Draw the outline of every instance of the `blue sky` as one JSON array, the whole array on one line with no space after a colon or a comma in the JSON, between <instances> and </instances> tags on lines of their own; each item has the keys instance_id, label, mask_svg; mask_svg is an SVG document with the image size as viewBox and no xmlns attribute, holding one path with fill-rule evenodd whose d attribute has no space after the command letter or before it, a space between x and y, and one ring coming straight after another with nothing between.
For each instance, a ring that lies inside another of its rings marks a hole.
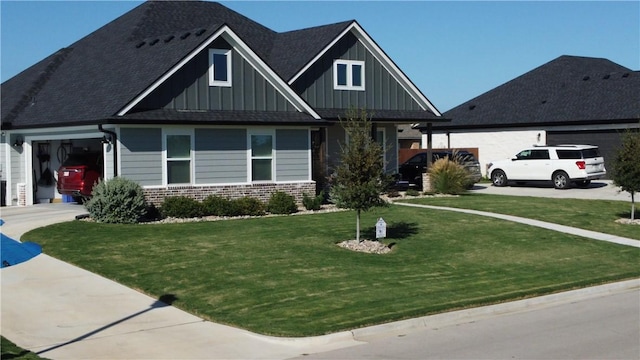
<instances>
[{"instance_id":1,"label":"blue sky","mask_svg":"<svg viewBox=\"0 0 640 360\"><path fill-rule=\"evenodd\" d=\"M222 1L224 5L276 31L287 31L355 19L441 112L445 111L562 55L571 55L605 58L634 70L640 70L640 1L531 1L464 2L455 1ZM1 34L0 78L3 82L52 53L74 42L138 5L138 1L9 1L1 0L0 5L1 21L0 28Z\"/></svg>"}]
</instances>

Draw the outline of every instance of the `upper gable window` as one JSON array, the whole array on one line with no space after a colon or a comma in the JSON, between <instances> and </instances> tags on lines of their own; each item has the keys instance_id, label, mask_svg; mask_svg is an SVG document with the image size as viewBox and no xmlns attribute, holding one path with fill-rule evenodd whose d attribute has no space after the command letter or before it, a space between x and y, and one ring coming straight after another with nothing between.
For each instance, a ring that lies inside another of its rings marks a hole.
<instances>
[{"instance_id":1,"label":"upper gable window","mask_svg":"<svg viewBox=\"0 0 640 360\"><path fill-rule=\"evenodd\" d=\"M231 87L231 59L232 51L229 49L209 49L209 86L220 86Z\"/></svg>"},{"instance_id":2,"label":"upper gable window","mask_svg":"<svg viewBox=\"0 0 640 360\"><path fill-rule=\"evenodd\" d=\"M365 66L364 61L337 59L339 60L334 60L333 72L334 78L334 90L365 90L365 81L364 70Z\"/></svg>"}]
</instances>

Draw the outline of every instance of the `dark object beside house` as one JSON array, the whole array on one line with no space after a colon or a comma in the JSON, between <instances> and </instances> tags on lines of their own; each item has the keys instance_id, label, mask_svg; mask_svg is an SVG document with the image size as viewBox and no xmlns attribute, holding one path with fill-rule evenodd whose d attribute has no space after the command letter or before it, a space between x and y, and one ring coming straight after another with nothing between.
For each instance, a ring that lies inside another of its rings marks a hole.
<instances>
[{"instance_id":1,"label":"dark object beside house","mask_svg":"<svg viewBox=\"0 0 640 360\"><path fill-rule=\"evenodd\" d=\"M414 155L414 156L400 165L398 171L398 179L397 183L398 187L411 187L422 188L422 175L427 169L427 151ZM444 158L460 163L469 172L474 184L482 179L480 164L473 154L466 151L432 151L432 162Z\"/></svg>"}]
</instances>

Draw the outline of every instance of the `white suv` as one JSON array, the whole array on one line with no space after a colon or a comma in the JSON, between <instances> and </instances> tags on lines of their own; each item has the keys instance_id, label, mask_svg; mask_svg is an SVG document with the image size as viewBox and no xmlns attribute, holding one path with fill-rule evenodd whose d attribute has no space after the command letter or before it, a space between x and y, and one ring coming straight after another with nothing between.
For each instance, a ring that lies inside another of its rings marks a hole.
<instances>
[{"instance_id":1,"label":"white suv","mask_svg":"<svg viewBox=\"0 0 640 360\"><path fill-rule=\"evenodd\" d=\"M488 173L494 186L505 186L510 181L522 182L527 181L553 181L555 188L565 190L572 182L584 187L588 186L592 180L599 179L605 176L604 158L600 155L598 147L591 145L548 145L546 146L536 146L520 151L514 158L489 163Z\"/></svg>"}]
</instances>

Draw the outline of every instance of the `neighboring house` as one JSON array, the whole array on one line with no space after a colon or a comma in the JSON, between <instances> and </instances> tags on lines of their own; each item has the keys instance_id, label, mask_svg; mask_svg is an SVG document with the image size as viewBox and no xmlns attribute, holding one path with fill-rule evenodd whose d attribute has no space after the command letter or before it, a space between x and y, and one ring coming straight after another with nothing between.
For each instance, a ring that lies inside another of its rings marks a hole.
<instances>
[{"instance_id":1,"label":"neighboring house","mask_svg":"<svg viewBox=\"0 0 640 360\"><path fill-rule=\"evenodd\" d=\"M60 50L2 84L2 179L6 184L7 204L29 205L38 199L61 199L51 182L43 181L47 169L54 172L68 153L78 151L102 152L104 177L122 176L138 182L144 189L148 199L157 204L166 196L185 195L200 199L212 194L234 197L253 196L265 200L272 192L280 190L294 194L299 201L303 192L312 193L323 183L332 165L339 161L339 142L346 139L339 122L350 108L366 109L373 117L375 138L386 145L387 172L397 170L397 125L441 121L440 113L355 20L283 33L277 33L217 3L193 1L145 2L144 3L66 48Z\"/></svg>"},{"instance_id":2,"label":"neighboring house","mask_svg":"<svg viewBox=\"0 0 640 360\"><path fill-rule=\"evenodd\" d=\"M540 144L590 144L599 146L607 164L611 164L616 149L621 144L620 133L626 129L638 129L640 125L640 71L634 71L605 59L569 56L561 56L541 66L460 105L444 113L443 117L451 119L451 123L433 124L432 147L479 148L479 159L483 173L486 177L486 164L494 160L509 158L525 147ZM423 131L428 127L422 124L416 127ZM423 144L427 144L426 135L423 135Z\"/></svg>"}]
</instances>

